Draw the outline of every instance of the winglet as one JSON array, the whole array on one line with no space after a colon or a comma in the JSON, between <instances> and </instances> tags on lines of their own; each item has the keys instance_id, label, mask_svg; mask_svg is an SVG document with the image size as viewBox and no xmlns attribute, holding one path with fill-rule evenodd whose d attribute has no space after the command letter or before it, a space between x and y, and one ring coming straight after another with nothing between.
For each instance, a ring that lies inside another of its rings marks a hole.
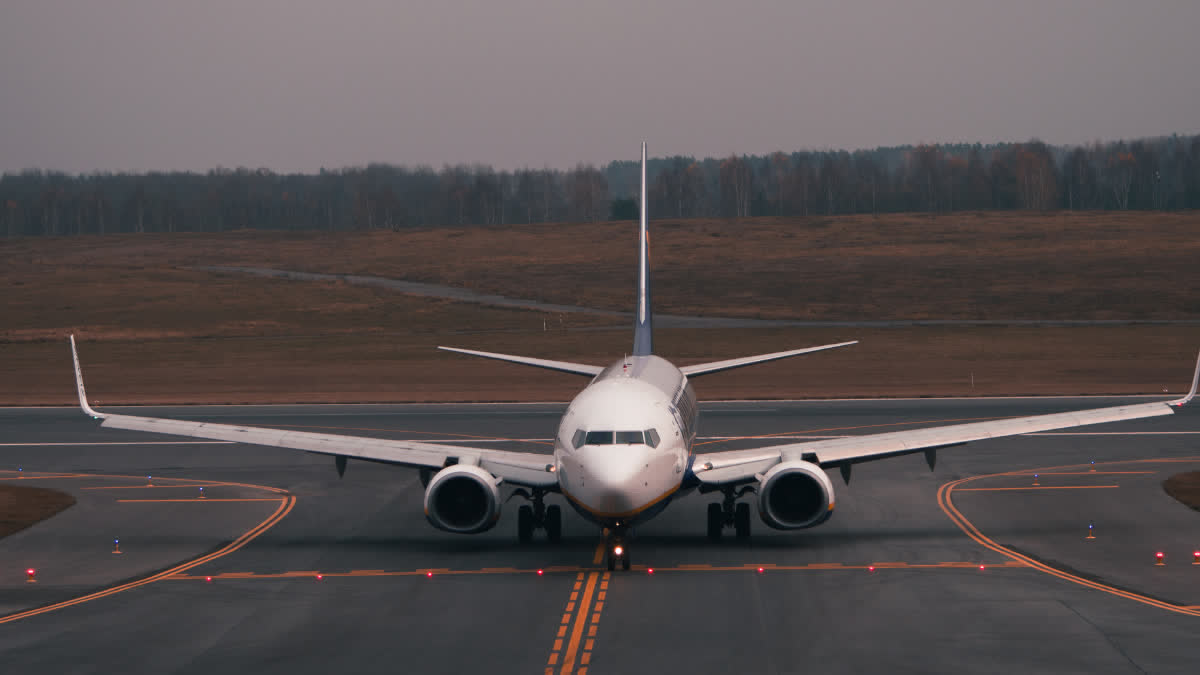
<instances>
[{"instance_id":1,"label":"winglet","mask_svg":"<svg viewBox=\"0 0 1200 675\"><path fill-rule=\"evenodd\" d=\"M1170 404L1179 407L1181 407L1187 404L1196 396L1197 392L1198 384L1200 384L1200 355L1198 355L1196 368L1189 393L1184 397L1170 402Z\"/></svg>"},{"instance_id":2,"label":"winglet","mask_svg":"<svg viewBox=\"0 0 1200 675\"><path fill-rule=\"evenodd\" d=\"M96 411L90 407L87 401L81 370L79 359L77 355L75 340L72 333L70 339L78 397L82 409L84 413L96 419L103 419L106 415Z\"/></svg>"}]
</instances>

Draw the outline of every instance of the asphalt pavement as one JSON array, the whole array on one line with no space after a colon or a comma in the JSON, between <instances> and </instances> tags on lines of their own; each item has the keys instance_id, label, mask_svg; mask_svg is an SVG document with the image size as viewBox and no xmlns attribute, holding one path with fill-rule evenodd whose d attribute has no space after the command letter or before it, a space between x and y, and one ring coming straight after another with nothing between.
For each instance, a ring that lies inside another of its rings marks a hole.
<instances>
[{"instance_id":1,"label":"asphalt pavement","mask_svg":"<svg viewBox=\"0 0 1200 675\"><path fill-rule=\"evenodd\" d=\"M395 673L853 672L1194 672L1200 657L1200 567L1190 564L1200 542L1200 514L1173 501L1160 487L1167 475L1200 468L1200 409L1195 405L1171 417L981 442L940 452L932 473L920 455L859 465L848 487L834 471L837 506L833 519L813 530L777 533L755 519L752 539L711 543L704 537L707 496L687 495L640 529L630 543L634 570L607 574L597 559L598 531L565 508L563 542L518 545L513 501L494 530L470 537L432 530L421 512L422 489L414 471L354 461L340 480L330 458L255 446L201 443L101 428L74 409L0 409L0 479L69 490L80 502L60 515L0 541L0 663L4 673ZM563 404L526 405L412 405L135 408L135 414L471 444L547 453ZM1004 399L709 403L702 405L700 432L705 449L752 447L777 439L869 433L943 423L1113 405L1125 399ZM37 564L38 583L26 584L24 570Z\"/></svg>"}]
</instances>

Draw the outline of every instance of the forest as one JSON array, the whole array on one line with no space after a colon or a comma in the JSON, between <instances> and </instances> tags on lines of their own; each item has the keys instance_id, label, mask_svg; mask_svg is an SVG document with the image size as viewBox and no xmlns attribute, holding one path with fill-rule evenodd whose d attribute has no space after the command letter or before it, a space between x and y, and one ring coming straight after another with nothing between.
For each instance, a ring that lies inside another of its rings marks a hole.
<instances>
[{"instance_id":1,"label":"forest","mask_svg":"<svg viewBox=\"0 0 1200 675\"><path fill-rule=\"evenodd\" d=\"M31 169L0 176L0 233L8 237L151 232L216 232L246 228L285 230L358 230L433 227L443 225L497 225L634 219L637 212L638 162L618 161L601 168L583 163L569 170L541 169L496 170L483 164L434 167L382 164L319 171L315 174L279 173L263 168L218 168L205 172L94 173L77 174ZM986 210L1176 210L1200 208L1200 135L1163 137L1093 143L1080 146L1052 146L1039 141L991 144L927 144L859 150L820 150L698 159L680 156L649 160L650 216L660 218L836 215L914 212L935 214Z\"/></svg>"}]
</instances>

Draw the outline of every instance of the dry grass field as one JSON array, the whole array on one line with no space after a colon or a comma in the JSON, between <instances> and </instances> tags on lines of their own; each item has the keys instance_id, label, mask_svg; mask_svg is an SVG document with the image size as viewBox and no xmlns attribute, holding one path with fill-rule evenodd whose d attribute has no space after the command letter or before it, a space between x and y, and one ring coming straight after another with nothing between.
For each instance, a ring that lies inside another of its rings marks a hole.
<instances>
[{"instance_id":1,"label":"dry grass field","mask_svg":"<svg viewBox=\"0 0 1200 675\"><path fill-rule=\"evenodd\" d=\"M0 538L19 531L50 517L73 505L76 501L74 497L61 491L36 487L5 485L0 485Z\"/></svg>"},{"instance_id":2,"label":"dry grass field","mask_svg":"<svg viewBox=\"0 0 1200 675\"><path fill-rule=\"evenodd\" d=\"M0 242L0 404L65 404L74 396L66 334L78 335L91 397L102 404L167 402L565 400L585 383L579 378L436 352L442 344L603 363L628 350L631 330L621 320L584 314L563 315L420 298L337 282L304 282L195 271L194 265L239 265L319 272L363 274L437 283L518 297L620 310L629 310L634 282L634 230L629 223L448 228L398 232L304 233L258 232L25 239ZM989 213L931 217L912 215L787 219L656 221L652 225L655 308L663 313L822 320L895 319L1200 319L1200 213ZM1126 325L1097 327L997 326L866 328L659 329L656 350L680 364L849 339L862 340L856 347L717 375L696 382L701 398L741 398L1108 393L1158 393L1183 389L1200 342L1200 326Z\"/></svg>"},{"instance_id":3,"label":"dry grass field","mask_svg":"<svg viewBox=\"0 0 1200 675\"><path fill-rule=\"evenodd\" d=\"M1163 486L1165 491L1171 496L1186 505L1196 510L1200 510L1200 472L1188 472L1174 475L1164 481Z\"/></svg>"}]
</instances>

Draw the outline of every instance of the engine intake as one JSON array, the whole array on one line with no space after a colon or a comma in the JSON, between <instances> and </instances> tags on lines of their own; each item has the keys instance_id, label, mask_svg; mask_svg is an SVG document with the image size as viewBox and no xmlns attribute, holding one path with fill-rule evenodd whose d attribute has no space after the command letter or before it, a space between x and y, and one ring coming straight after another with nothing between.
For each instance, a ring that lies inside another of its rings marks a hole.
<instances>
[{"instance_id":1,"label":"engine intake","mask_svg":"<svg viewBox=\"0 0 1200 675\"><path fill-rule=\"evenodd\" d=\"M501 503L498 478L478 466L459 464L438 471L429 481L425 492L424 509L427 520L436 528L453 533L470 534L482 532L494 527L500 517Z\"/></svg>"},{"instance_id":2,"label":"engine intake","mask_svg":"<svg viewBox=\"0 0 1200 675\"><path fill-rule=\"evenodd\" d=\"M779 464L771 468L763 477L758 488L758 511L763 521L769 526L776 529L803 529L821 524L831 516L834 504L832 483L820 466L804 461L794 461Z\"/></svg>"}]
</instances>

